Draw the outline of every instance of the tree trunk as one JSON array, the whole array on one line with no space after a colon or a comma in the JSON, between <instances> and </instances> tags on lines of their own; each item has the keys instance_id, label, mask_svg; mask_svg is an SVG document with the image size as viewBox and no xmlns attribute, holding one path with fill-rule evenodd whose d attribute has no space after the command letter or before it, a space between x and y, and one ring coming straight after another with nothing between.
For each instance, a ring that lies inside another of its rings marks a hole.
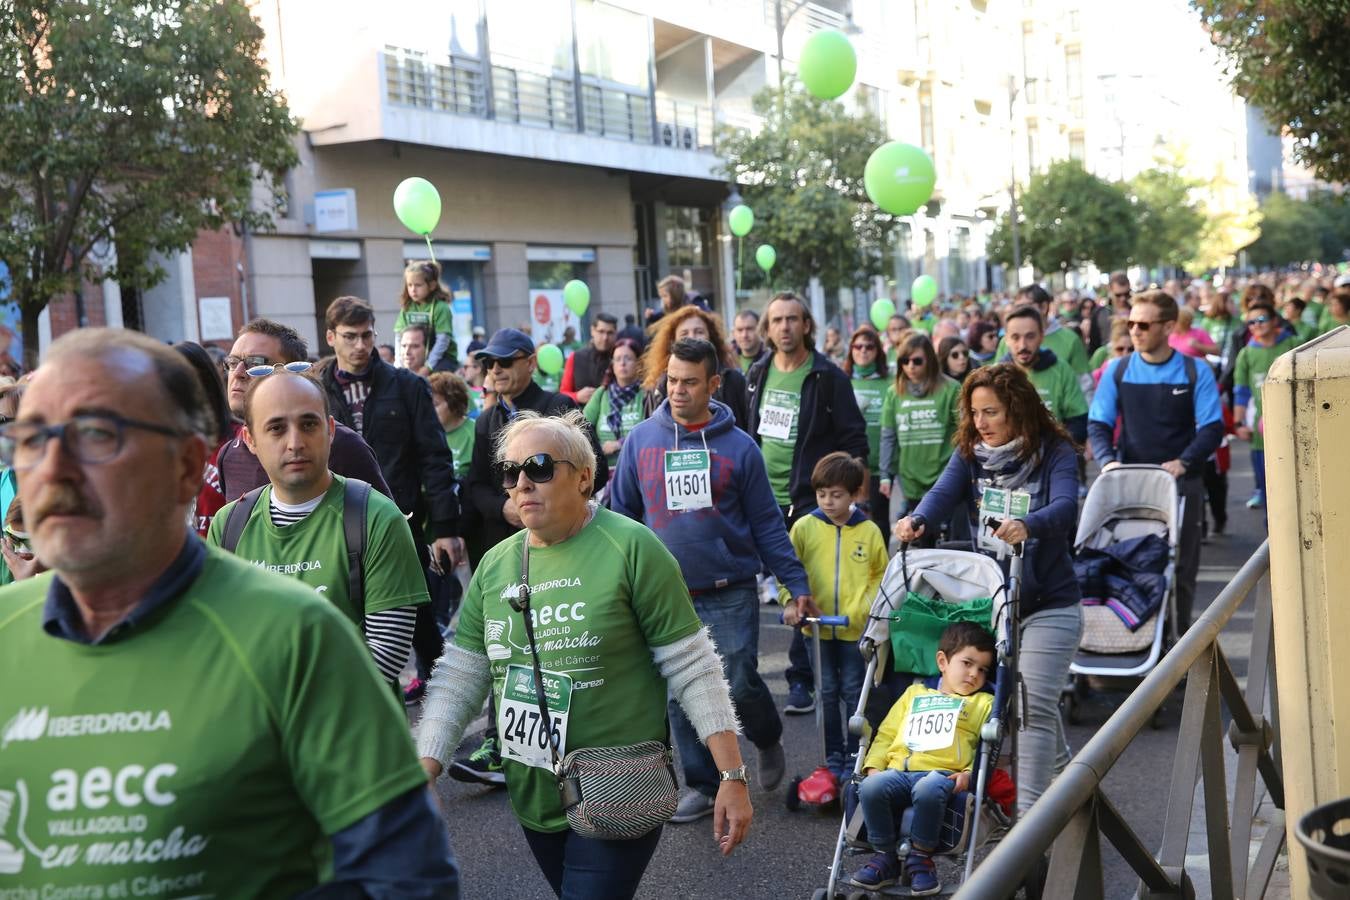
<instances>
[{"instance_id":1,"label":"tree trunk","mask_svg":"<svg viewBox=\"0 0 1350 900\"><path fill-rule=\"evenodd\" d=\"M39 361L39 317L46 304L38 302L36 298L30 298L21 299L20 306L22 317L23 357L22 364L25 372L30 372L37 368Z\"/></svg>"}]
</instances>

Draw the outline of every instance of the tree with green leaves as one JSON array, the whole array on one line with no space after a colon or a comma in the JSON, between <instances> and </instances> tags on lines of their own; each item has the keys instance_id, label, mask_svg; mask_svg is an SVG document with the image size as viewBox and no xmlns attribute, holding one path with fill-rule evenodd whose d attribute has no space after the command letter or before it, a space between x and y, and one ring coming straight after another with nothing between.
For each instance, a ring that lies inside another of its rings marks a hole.
<instances>
[{"instance_id":1,"label":"tree with green leaves","mask_svg":"<svg viewBox=\"0 0 1350 900\"><path fill-rule=\"evenodd\" d=\"M1138 232L1132 255L1134 260L1145 266L1181 269L1197 255L1206 222L1205 214L1195 195L1202 183L1185 177L1177 167L1161 163L1156 167L1141 172L1128 182L1127 190L1134 209Z\"/></svg>"},{"instance_id":2,"label":"tree with green leaves","mask_svg":"<svg viewBox=\"0 0 1350 900\"><path fill-rule=\"evenodd\" d=\"M1312 261L1333 262L1342 260L1345 248L1350 245L1350 220L1344 203L1334 198L1295 199L1281 193L1272 193L1261 204L1262 221L1260 237L1246 248L1249 264L1258 267L1276 267Z\"/></svg>"},{"instance_id":3,"label":"tree with green leaves","mask_svg":"<svg viewBox=\"0 0 1350 900\"><path fill-rule=\"evenodd\" d=\"M869 154L888 139L878 120L870 115L853 115L839 102L819 100L790 83L781 94L776 87L761 91L753 100L755 110L764 120L758 132L724 128L717 146L726 161L724 171L736 184L755 215L755 227L745 239L742 287L779 286L804 291L812 276L828 287L862 286L870 276L886 272L886 248L896 220L870 203L863 186L863 172ZM753 249L764 242L775 246L778 261L770 277L765 277L753 263Z\"/></svg>"},{"instance_id":4,"label":"tree with green leaves","mask_svg":"<svg viewBox=\"0 0 1350 900\"><path fill-rule=\"evenodd\" d=\"M1295 157L1325 180L1336 183L1350 180L1350 135L1344 127L1350 112L1350 58L1345 51L1350 0L1191 0L1214 43L1227 56L1235 90L1251 104L1261 109L1270 120L1285 127L1293 138Z\"/></svg>"},{"instance_id":5,"label":"tree with green leaves","mask_svg":"<svg viewBox=\"0 0 1350 900\"><path fill-rule=\"evenodd\" d=\"M243 0L0 0L0 108L6 111L0 134L0 222L0 259L9 267L12 295L22 312L26 365L36 364L38 317L51 298L73 290L81 280L114 279L125 287L150 288L166 275L152 258L185 249L199 232L233 223L264 229L283 200L280 177L297 159L293 140L299 129L280 94L272 89L260 55L263 32ZM101 268L94 260L110 258L115 247L115 262ZM254 203L265 192L271 203Z\"/></svg>"},{"instance_id":6,"label":"tree with green leaves","mask_svg":"<svg viewBox=\"0 0 1350 900\"><path fill-rule=\"evenodd\" d=\"M1123 267L1130 261L1138 239L1135 210L1123 189L1086 171L1078 161L1067 160L1052 163L1046 171L1035 174L1020 198L1020 234L1023 257L1041 272L1059 272L1091 263L1104 270ZM989 243L989 258L1006 266L1012 265L1009 216L1006 212L1000 217Z\"/></svg>"}]
</instances>

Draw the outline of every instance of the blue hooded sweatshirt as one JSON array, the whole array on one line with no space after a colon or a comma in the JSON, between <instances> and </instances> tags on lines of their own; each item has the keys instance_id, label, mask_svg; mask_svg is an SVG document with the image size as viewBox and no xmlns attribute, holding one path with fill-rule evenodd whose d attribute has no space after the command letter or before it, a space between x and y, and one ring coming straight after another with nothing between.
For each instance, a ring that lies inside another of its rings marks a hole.
<instances>
[{"instance_id":1,"label":"blue hooded sweatshirt","mask_svg":"<svg viewBox=\"0 0 1350 900\"><path fill-rule=\"evenodd\" d=\"M649 526L677 560L690 591L699 592L753 581L763 562L794 596L810 594L806 573L793 550L779 506L774 498L759 445L745 432L736 427L730 408L714 400L710 404L711 419L704 428L691 430L675 422L665 401L626 437L610 484L611 509ZM712 508L674 512L668 510L663 469L666 450L704 450L710 450Z\"/></svg>"}]
</instances>

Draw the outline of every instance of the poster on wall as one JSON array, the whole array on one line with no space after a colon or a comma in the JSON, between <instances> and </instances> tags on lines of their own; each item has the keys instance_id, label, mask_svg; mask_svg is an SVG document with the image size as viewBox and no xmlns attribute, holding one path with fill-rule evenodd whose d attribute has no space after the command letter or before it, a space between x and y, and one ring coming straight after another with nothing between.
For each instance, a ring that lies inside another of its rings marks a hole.
<instances>
[{"instance_id":1,"label":"poster on wall","mask_svg":"<svg viewBox=\"0 0 1350 900\"><path fill-rule=\"evenodd\" d=\"M5 263L0 262L0 372L7 370L15 373L19 372L23 360L22 315L18 304L11 296L11 287L8 268Z\"/></svg>"},{"instance_id":2,"label":"poster on wall","mask_svg":"<svg viewBox=\"0 0 1350 900\"><path fill-rule=\"evenodd\" d=\"M460 360L464 359L468 345L472 341L473 313L472 294L466 290L454 290L451 303L452 321L452 331L458 352Z\"/></svg>"},{"instance_id":3,"label":"poster on wall","mask_svg":"<svg viewBox=\"0 0 1350 900\"><path fill-rule=\"evenodd\" d=\"M562 289L535 289L530 292L532 322L531 327L531 336L537 347L548 342L561 346L565 330L570 326L578 336L581 332L578 317L565 305Z\"/></svg>"}]
</instances>

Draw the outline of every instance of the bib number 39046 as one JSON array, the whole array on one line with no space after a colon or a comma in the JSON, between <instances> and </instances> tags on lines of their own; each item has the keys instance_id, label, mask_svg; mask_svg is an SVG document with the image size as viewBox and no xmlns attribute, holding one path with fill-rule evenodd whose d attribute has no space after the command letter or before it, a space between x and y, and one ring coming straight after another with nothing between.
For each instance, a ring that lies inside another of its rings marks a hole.
<instances>
[{"instance_id":1,"label":"bib number 39046","mask_svg":"<svg viewBox=\"0 0 1350 900\"><path fill-rule=\"evenodd\" d=\"M796 411L790 407L778 405L771 405L766 402L761 409L758 431L760 436L785 441L791 439L791 431Z\"/></svg>"},{"instance_id":2,"label":"bib number 39046","mask_svg":"<svg viewBox=\"0 0 1350 900\"><path fill-rule=\"evenodd\" d=\"M498 728L503 758L525 765L552 770L552 759L549 747L551 741L556 743L559 756L565 755L567 728L573 682L570 676L545 670L542 674L551 726L551 732L545 725L538 706L532 668L515 664L508 666L498 714Z\"/></svg>"},{"instance_id":3,"label":"bib number 39046","mask_svg":"<svg viewBox=\"0 0 1350 900\"><path fill-rule=\"evenodd\" d=\"M710 479L710 453L704 449L683 451L666 451L664 459L664 476L668 511L678 511L703 509L712 507Z\"/></svg>"},{"instance_id":4,"label":"bib number 39046","mask_svg":"<svg viewBox=\"0 0 1350 900\"><path fill-rule=\"evenodd\" d=\"M953 745L956 734L956 728L963 702L961 697L930 695L920 695L913 699L906 722L904 738L907 748L912 752L932 752L947 749Z\"/></svg>"}]
</instances>

